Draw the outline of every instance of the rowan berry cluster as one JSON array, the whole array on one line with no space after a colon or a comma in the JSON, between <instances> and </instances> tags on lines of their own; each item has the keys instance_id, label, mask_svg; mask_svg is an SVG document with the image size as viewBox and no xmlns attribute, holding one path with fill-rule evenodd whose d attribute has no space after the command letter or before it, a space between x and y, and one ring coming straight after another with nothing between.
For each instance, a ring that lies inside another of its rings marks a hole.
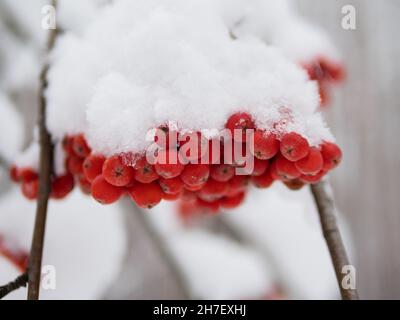
<instances>
[{"instance_id":1,"label":"rowan berry cluster","mask_svg":"<svg viewBox=\"0 0 400 320\"><path fill-rule=\"evenodd\" d=\"M220 136L207 139L201 132L180 132L165 125L155 129L153 148L149 147L145 153L139 154L120 153L107 157L92 152L83 135L69 136L64 138L63 145L66 156L67 175L53 179L51 197L58 199L65 197L72 189L76 180L81 189L102 204L110 204L116 202L124 195L128 195L139 207L150 208L156 205L164 199L170 201L182 199L185 207L195 206L215 212L221 208L232 209L242 204L250 184L260 188L268 188L276 181L282 181L288 188L296 190L309 183L316 183L330 170L337 166L341 159L341 151L335 143L325 142L318 147L310 146L305 138L295 132L273 133L257 128L251 116L247 113L239 112L231 116L226 123L224 131L230 133L227 139ZM38 174L29 168L18 169L14 167L11 173L14 180L22 182L22 193L29 199L36 199L38 191Z\"/></svg>"}]
</instances>

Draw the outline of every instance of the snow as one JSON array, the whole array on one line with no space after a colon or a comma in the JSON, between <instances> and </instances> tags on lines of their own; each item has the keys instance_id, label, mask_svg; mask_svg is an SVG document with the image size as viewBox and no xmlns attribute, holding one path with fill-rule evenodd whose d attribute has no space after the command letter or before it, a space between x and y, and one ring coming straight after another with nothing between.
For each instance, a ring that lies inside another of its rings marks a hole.
<instances>
[{"instance_id":1,"label":"snow","mask_svg":"<svg viewBox=\"0 0 400 320\"><path fill-rule=\"evenodd\" d=\"M9 99L0 91L0 157L7 161L11 163L14 158L20 150L22 146L23 138L23 129L22 120L19 114L16 112L15 107Z\"/></svg>"},{"instance_id":2,"label":"snow","mask_svg":"<svg viewBox=\"0 0 400 320\"><path fill-rule=\"evenodd\" d=\"M41 290L41 299L92 299L101 298L107 288L115 278L119 271L126 249L126 242L122 217L117 207L104 207L94 202L76 190L64 202L50 202L46 232L46 236L43 265L50 265L55 267L56 273L56 290ZM29 251L33 227L35 209L36 205L23 199L18 189L14 189L0 198L0 234L4 235L10 242ZM0 257L0 284L6 283L15 278L18 274L7 261ZM26 289L21 289L8 296L9 299L26 299Z\"/></svg>"},{"instance_id":3,"label":"snow","mask_svg":"<svg viewBox=\"0 0 400 320\"><path fill-rule=\"evenodd\" d=\"M283 56L279 49L267 46L260 37L249 34L234 41L229 37L229 27L211 2L170 0L130 1L121 0L103 10L81 35L67 34L59 39L51 61L52 67L49 74L50 85L47 92L48 102L48 126L54 137L60 139L66 134L82 132L86 134L93 150L107 155L123 152L140 152L150 143L145 141L146 132L168 121L175 121L180 129L222 129L229 115L237 111L249 111L255 118L259 127L271 130L274 123L282 118L280 108L285 107L291 110L292 121L283 131L295 131L305 136L313 146L324 140L334 140L317 110L319 101L316 84L308 80L307 73Z\"/></svg>"},{"instance_id":4,"label":"snow","mask_svg":"<svg viewBox=\"0 0 400 320\"><path fill-rule=\"evenodd\" d=\"M281 184L275 184L267 193L262 190L251 190L245 203L240 208L223 215L227 220L258 248L274 258L273 259L290 297L297 299L329 299L338 298L338 290L334 272L326 244L323 238L317 212L312 198L308 189L295 192L288 190ZM351 240L348 235L346 225L340 220L340 226L348 249L351 249ZM350 256L353 250L349 250Z\"/></svg>"},{"instance_id":5,"label":"snow","mask_svg":"<svg viewBox=\"0 0 400 320\"><path fill-rule=\"evenodd\" d=\"M263 257L253 248L240 244L222 235L215 234L203 229L187 229L175 213L175 205L164 203L152 209L149 218L168 245L184 275L188 283L190 291L194 297L202 299L230 299L259 298L274 290L275 284L273 273Z\"/></svg>"}]
</instances>

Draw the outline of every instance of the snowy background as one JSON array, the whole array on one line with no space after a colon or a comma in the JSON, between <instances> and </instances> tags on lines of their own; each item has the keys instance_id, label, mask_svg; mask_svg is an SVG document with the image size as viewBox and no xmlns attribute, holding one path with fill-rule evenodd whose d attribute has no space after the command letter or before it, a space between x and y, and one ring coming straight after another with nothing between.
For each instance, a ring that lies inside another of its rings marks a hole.
<instances>
[{"instance_id":1,"label":"snowy background","mask_svg":"<svg viewBox=\"0 0 400 320\"><path fill-rule=\"evenodd\" d=\"M329 257L321 235L314 206L308 191L291 192L278 185L267 191L252 191L245 204L235 211L216 217L205 217L184 222L177 216L174 204L164 204L145 214L127 202L104 208L76 191L63 202L51 203L43 264L53 265L57 271L57 290L42 290L42 297L46 299L149 298L180 298L188 295L182 288L183 282L192 297L215 299L221 298L290 299L338 299L338 291ZM225 21L239 37L252 34L280 48L290 60L300 63L322 52L337 60L342 53L348 72L348 78L343 88L335 89L333 103L326 113L333 132L344 151L346 161L332 175L345 239L358 273L358 285L362 298L400 298L400 279L395 276L400 264L396 249L399 244L400 210L397 188L400 161L399 146L395 137L399 118L398 93L395 88L399 73L399 45L389 39L395 29L400 10L395 1L351 1L357 10L357 30L347 32L341 28L341 8L346 2L332 0L321 3L308 0L295 1L301 14L294 14L283 5L274 5L272 1L265 1L265 16L250 10L246 13L255 23L235 25L241 0L231 2L230 10L226 10L226 0L216 1ZM33 139L34 125L36 118L38 75L43 59L43 46L46 34L40 27L42 1L0 0L0 234L6 239L8 247L29 250L35 205L23 199L18 189L11 186L6 168ZM75 39L96 19L106 1L60 1L58 23L71 35L56 52L53 59L62 54L62 59L82 64L80 69L68 70L62 64L49 76L54 78L50 99L55 107L52 131L64 133L61 123L56 119L66 115L60 111L87 98L93 105L125 95L124 87L128 82L119 76L104 77L93 97L83 89L88 78L98 76L91 71L104 62L100 53L87 52L86 59ZM18 275L18 270L0 255L0 284L5 283ZM102 41L110 21L106 21L100 37L93 30L88 37L111 51L112 43L105 46ZM304 100L294 99L288 94L288 101L299 104L312 101L312 92ZM111 84L120 84L121 92L106 93ZM158 40L174 36L173 30L163 30ZM8 298L25 298L25 289L12 294ZM94 130L90 133L97 137L108 132ZM276 29L277 17L286 22ZM105 119L108 111L106 104L103 108ZM125 77L132 77L122 66ZM138 34L132 41L142 42ZM105 70L115 62L107 61ZM242 92L243 97L250 94L248 89ZM218 102L224 102L225 97L220 95ZM148 49L156 50L150 41ZM129 96L122 99L143 99ZM198 29L206 35L208 29ZM219 42L218 34L211 38Z\"/></svg>"}]
</instances>

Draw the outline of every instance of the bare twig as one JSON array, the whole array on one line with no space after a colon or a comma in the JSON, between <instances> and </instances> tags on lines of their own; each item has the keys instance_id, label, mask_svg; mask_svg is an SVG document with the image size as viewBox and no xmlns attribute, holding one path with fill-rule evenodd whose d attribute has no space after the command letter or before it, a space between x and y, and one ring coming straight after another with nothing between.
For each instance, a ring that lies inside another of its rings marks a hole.
<instances>
[{"instance_id":1,"label":"bare twig","mask_svg":"<svg viewBox=\"0 0 400 320\"><path fill-rule=\"evenodd\" d=\"M47 61L42 70L40 77L40 90L39 113L39 131L40 153L39 176L39 192L34 229L29 262L29 273L28 300L35 300L39 299L39 293L42 259L47 212L48 201L51 190L51 179L53 159L53 147L50 135L46 127L46 98L44 92L48 85L47 76L49 65ZM49 53L54 45L57 33L55 29L49 30L47 49ZM54 8L57 1L53 0Z\"/></svg>"},{"instance_id":2,"label":"bare twig","mask_svg":"<svg viewBox=\"0 0 400 320\"><path fill-rule=\"evenodd\" d=\"M334 202L331 193L328 189L328 182L323 181L311 186L311 190L317 207L324 237L326 241L331 257L341 294L343 300L358 300L358 293L356 289L347 289L343 287L343 280L346 275L343 271L343 268L350 265L348 257L344 246L336 220Z\"/></svg>"},{"instance_id":3,"label":"bare twig","mask_svg":"<svg viewBox=\"0 0 400 320\"><path fill-rule=\"evenodd\" d=\"M4 298L6 296L12 292L22 287L26 287L26 286L28 282L28 273L26 272L24 273L18 277L13 281L5 285L0 287L0 299Z\"/></svg>"}]
</instances>

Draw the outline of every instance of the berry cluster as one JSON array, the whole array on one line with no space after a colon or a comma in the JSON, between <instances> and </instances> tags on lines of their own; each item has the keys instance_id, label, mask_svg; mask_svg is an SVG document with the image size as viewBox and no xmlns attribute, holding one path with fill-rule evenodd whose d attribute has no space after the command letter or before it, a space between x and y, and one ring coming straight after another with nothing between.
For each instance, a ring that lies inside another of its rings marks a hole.
<instances>
[{"instance_id":1,"label":"berry cluster","mask_svg":"<svg viewBox=\"0 0 400 320\"><path fill-rule=\"evenodd\" d=\"M308 72L310 79L318 82L319 92L321 100L321 105L323 106L329 103L330 99L329 88L330 84L335 83L339 83L343 81L345 77L345 70L343 66L324 57L316 58L315 61L311 63L307 63L303 64L304 69Z\"/></svg>"},{"instance_id":2,"label":"berry cluster","mask_svg":"<svg viewBox=\"0 0 400 320\"><path fill-rule=\"evenodd\" d=\"M140 208L152 208L164 199L170 201L181 199L182 212L191 211L194 207L216 212L221 208L230 209L237 207L242 203L250 183L258 188L268 188L276 181L281 181L289 188L295 190L300 189L304 184L317 182L330 170L337 166L341 159L341 152L338 146L326 141L318 147L312 147L305 138L295 132L281 133L273 133L257 128L251 116L246 113L240 112L229 117L224 130L229 133L228 141L220 137L207 139L199 132L182 133L165 125L155 129L154 140L156 147L156 161L152 162L146 154L116 154L107 158L91 151L83 135L69 136L64 139L63 146L66 156L67 175L53 179L51 197L58 199L62 198L72 190L75 180L79 183L81 189L102 204L110 204L116 202L124 195L128 195ZM37 197L37 174L29 169L19 169L13 168L11 173L14 180L22 182L22 193L31 200Z\"/></svg>"}]
</instances>

